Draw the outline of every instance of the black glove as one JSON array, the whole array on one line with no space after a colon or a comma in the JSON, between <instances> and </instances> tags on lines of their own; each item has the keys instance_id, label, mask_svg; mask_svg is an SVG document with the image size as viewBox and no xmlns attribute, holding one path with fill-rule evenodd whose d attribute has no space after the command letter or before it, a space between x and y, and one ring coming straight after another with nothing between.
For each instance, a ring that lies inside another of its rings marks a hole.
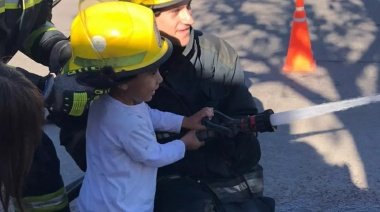
<instances>
[{"instance_id":1,"label":"black glove","mask_svg":"<svg viewBox=\"0 0 380 212\"><path fill-rule=\"evenodd\" d=\"M49 111L54 112L60 112L66 114L70 116L74 116L78 117L85 113L91 103L94 99L99 97L100 95L108 93L108 89L99 89L92 87L79 83L77 79L78 75L68 75L67 73L63 73L55 77L52 75L47 79L44 92L43 92L45 99L45 104Z\"/></svg>"}]
</instances>

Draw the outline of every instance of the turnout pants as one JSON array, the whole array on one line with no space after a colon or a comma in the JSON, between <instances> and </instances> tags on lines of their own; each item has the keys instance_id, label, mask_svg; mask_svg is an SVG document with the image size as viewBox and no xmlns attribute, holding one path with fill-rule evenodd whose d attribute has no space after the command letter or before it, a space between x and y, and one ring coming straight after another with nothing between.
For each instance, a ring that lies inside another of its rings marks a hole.
<instances>
[{"instance_id":1,"label":"turnout pants","mask_svg":"<svg viewBox=\"0 0 380 212\"><path fill-rule=\"evenodd\" d=\"M275 212L275 203L274 199L260 195L239 195L239 199L234 195L230 197L225 196L224 200L219 198L217 194L213 191L211 187L206 184L187 177L172 177L157 181L157 191L156 191L154 211L157 212L192 212L196 211L209 212Z\"/></svg>"},{"instance_id":2,"label":"turnout pants","mask_svg":"<svg viewBox=\"0 0 380 212\"><path fill-rule=\"evenodd\" d=\"M28 211L39 212L63 212L70 211L65 189L63 181L60 172L60 163L55 148L51 139L44 133L43 135L41 144L37 147L31 169L27 177L23 195L23 200Z\"/></svg>"}]
</instances>

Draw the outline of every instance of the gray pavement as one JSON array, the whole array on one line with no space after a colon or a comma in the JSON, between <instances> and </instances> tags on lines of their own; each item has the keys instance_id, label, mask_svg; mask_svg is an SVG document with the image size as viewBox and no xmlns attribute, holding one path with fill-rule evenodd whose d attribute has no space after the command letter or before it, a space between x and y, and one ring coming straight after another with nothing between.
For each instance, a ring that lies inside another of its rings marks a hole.
<instances>
[{"instance_id":1,"label":"gray pavement","mask_svg":"<svg viewBox=\"0 0 380 212\"><path fill-rule=\"evenodd\" d=\"M317 67L315 73L282 73L281 69L287 52L291 22L294 9L293 1L273 0L242 0L238 1L224 0L193 0L193 14L196 20L195 28L213 33L227 40L238 52L241 57L246 74L247 84L261 109L271 108L276 112L285 111L335 101L379 93L380 80L379 75L380 49L379 22L380 0L355 0L333 1L326 0L306 1L306 9L311 40ZM276 211L366 211L375 212L380 211L380 135L379 104L373 104L344 111L295 122L289 125L280 126L276 132L259 134L263 153L261 163L264 167L265 181L265 194L277 199ZM66 184L82 174L58 142L56 126L48 125L46 130L56 143L58 152L62 162L62 174ZM54 10L54 21L57 27L68 34L71 21L76 12L76 1L62 1ZM42 74L47 73L46 68L36 65L19 53L10 63Z\"/></svg>"}]
</instances>

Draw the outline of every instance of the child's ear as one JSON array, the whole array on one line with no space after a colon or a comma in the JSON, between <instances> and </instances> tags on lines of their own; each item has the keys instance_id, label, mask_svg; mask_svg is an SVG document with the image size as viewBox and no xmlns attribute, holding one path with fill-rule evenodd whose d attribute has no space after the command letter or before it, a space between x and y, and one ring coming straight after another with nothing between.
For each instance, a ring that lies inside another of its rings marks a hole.
<instances>
[{"instance_id":1,"label":"child's ear","mask_svg":"<svg viewBox=\"0 0 380 212\"><path fill-rule=\"evenodd\" d=\"M128 88L128 84L127 83L123 83L125 84L118 85L118 87L121 91L122 90L126 91Z\"/></svg>"}]
</instances>

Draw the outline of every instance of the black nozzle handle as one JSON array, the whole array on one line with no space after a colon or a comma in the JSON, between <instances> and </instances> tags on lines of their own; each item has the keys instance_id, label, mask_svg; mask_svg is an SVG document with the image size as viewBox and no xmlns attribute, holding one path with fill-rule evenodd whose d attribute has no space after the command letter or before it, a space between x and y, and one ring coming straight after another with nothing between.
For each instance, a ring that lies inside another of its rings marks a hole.
<instances>
[{"instance_id":1,"label":"black nozzle handle","mask_svg":"<svg viewBox=\"0 0 380 212\"><path fill-rule=\"evenodd\" d=\"M203 141L210 138L214 138L216 137L215 132L214 130L209 130L209 129L207 130L199 130L195 131L195 135L197 136L198 140Z\"/></svg>"},{"instance_id":2,"label":"black nozzle handle","mask_svg":"<svg viewBox=\"0 0 380 212\"><path fill-rule=\"evenodd\" d=\"M272 109L268 109L264 111L263 112L251 117L251 126L254 127L255 131L260 132L274 132L277 128L277 126L273 126L270 121L270 116L275 113L274 112ZM252 126L253 125L255 126Z\"/></svg>"},{"instance_id":3,"label":"black nozzle handle","mask_svg":"<svg viewBox=\"0 0 380 212\"><path fill-rule=\"evenodd\" d=\"M224 135L228 135L232 133L232 130L227 127L217 124L213 122L207 118L206 117L201 120L202 126L203 124L206 128L211 129L214 131L216 131Z\"/></svg>"}]
</instances>

